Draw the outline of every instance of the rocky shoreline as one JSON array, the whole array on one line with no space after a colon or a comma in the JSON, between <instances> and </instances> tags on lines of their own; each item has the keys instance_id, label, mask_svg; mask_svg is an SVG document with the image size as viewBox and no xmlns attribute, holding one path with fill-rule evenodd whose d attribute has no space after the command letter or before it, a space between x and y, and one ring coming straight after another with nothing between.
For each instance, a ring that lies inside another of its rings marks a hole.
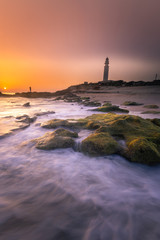
<instances>
[{"instance_id":1,"label":"rocky shoreline","mask_svg":"<svg viewBox=\"0 0 160 240\"><path fill-rule=\"evenodd\" d=\"M54 92L24 92L20 93L18 92L14 94L9 94L1 93L0 91L0 97L16 97L35 98L51 98L59 96L62 96L69 93L84 93L88 91L91 93L93 90L93 94L95 91L99 91L99 92L96 93L102 93L102 92L98 90L102 90L100 89L103 88L107 91L109 87L121 87L119 88L127 87L131 87L156 86L160 86L160 80L154 80L149 82L143 81L134 81L126 82L122 80L115 81L109 80L108 82L86 83L68 87L67 89L62 90Z\"/></svg>"},{"instance_id":2,"label":"rocky shoreline","mask_svg":"<svg viewBox=\"0 0 160 240\"><path fill-rule=\"evenodd\" d=\"M127 115L121 115L113 113L109 113L105 114L94 114L88 117L82 119L76 120L67 119L69 120L54 119L43 123L41 127L48 129L52 129L55 131L51 132L45 133L45 135L39 138L32 140L33 144L34 142L37 149L48 150L60 148L66 148L70 147L74 149L75 143L74 139L78 137L78 133L83 129L93 130L91 131L93 132L80 143L79 151L80 151L91 156L101 156L105 155L118 154L124 157L130 161L139 163L143 164L152 165L160 163L160 119L147 120L137 116Z\"/></svg>"},{"instance_id":3,"label":"rocky shoreline","mask_svg":"<svg viewBox=\"0 0 160 240\"><path fill-rule=\"evenodd\" d=\"M89 97L78 95L67 90L57 92L52 101L62 101L70 103L76 103L83 106L90 107L92 111L99 112L88 117L77 120L73 119L61 120L63 119L53 119L41 124L41 128L52 129L54 131L45 133L44 135L38 138L31 140L35 147L42 150L50 150L60 148L72 148L77 151L76 143L75 139L78 138L78 133L84 129L91 130L92 133L80 142L78 150L79 151L91 156L99 156L115 154L121 155L130 161L149 165L160 164L160 118L148 119L144 119L138 116L128 114L130 111L117 105L113 105L108 101L105 102L93 100ZM53 114L55 111L47 111L38 113L31 117L27 115L23 115L16 118L16 128L9 132L11 133L16 130L23 129L30 126L31 123L35 122L38 116ZM155 104L145 104L141 102L130 101L126 101L121 105L125 107L130 106L142 106L146 111L140 113L143 114L155 113L159 114L159 111L154 111L160 107ZM32 107L29 102L23 104L24 109ZM25 93L25 96L33 96L35 97L34 93ZM14 94L17 96L24 96L23 94ZM36 93L37 98L42 93ZM46 98L48 93L43 93ZM49 97L54 96L51 93ZM104 114L100 114L101 111Z\"/></svg>"}]
</instances>

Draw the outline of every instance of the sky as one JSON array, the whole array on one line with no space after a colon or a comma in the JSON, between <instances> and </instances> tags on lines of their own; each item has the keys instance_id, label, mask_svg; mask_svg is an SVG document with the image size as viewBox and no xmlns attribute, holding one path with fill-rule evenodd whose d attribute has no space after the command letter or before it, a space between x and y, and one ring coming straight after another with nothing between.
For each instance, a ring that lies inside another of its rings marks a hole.
<instances>
[{"instance_id":1,"label":"sky","mask_svg":"<svg viewBox=\"0 0 160 240\"><path fill-rule=\"evenodd\" d=\"M0 92L5 86L7 91L13 92L18 91L27 91L31 85L34 91L53 91L85 82L97 82L102 80L105 58L109 56L110 64L109 80L139 81L138 80L150 81L154 79L156 73L160 76L160 0L0 0Z\"/></svg>"}]
</instances>

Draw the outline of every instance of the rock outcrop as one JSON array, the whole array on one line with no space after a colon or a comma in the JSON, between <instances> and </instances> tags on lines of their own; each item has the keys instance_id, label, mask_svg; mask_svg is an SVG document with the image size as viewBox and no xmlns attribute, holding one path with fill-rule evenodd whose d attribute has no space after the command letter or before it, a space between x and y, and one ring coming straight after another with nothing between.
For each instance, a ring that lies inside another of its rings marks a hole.
<instances>
[{"instance_id":1,"label":"rock outcrop","mask_svg":"<svg viewBox=\"0 0 160 240\"><path fill-rule=\"evenodd\" d=\"M123 104L123 105L128 106L138 106L143 105L143 103L139 103L130 101L125 101Z\"/></svg>"},{"instance_id":2,"label":"rock outcrop","mask_svg":"<svg viewBox=\"0 0 160 240\"><path fill-rule=\"evenodd\" d=\"M81 142L81 151L86 154L93 155L106 155L115 153L125 157L130 161L150 165L160 163L160 119L155 119L151 120L142 118L137 116L127 115L121 114L110 113L106 114L94 114L85 118L76 120L71 122L66 120L53 119L42 125L48 128L55 128L61 125L66 127L70 129L77 129L78 132L82 129L87 129L94 130L94 132ZM40 139L41 144L37 146L43 146L44 139L52 137L55 139L54 133L50 134ZM119 144L123 141L126 144ZM62 131L57 129L56 131ZM69 139L69 144L71 144Z\"/></svg>"},{"instance_id":3,"label":"rock outcrop","mask_svg":"<svg viewBox=\"0 0 160 240\"><path fill-rule=\"evenodd\" d=\"M112 105L111 103L107 103L103 104L103 106L95 109L94 110L94 111L109 112L127 113L130 112L126 109L123 109L116 105Z\"/></svg>"},{"instance_id":4,"label":"rock outcrop","mask_svg":"<svg viewBox=\"0 0 160 240\"><path fill-rule=\"evenodd\" d=\"M49 133L43 134L45 135L34 140L32 140L36 142L36 148L44 150L48 150L62 148L73 148L75 143L73 139L74 138L78 137L78 134L75 132L74 132L64 129L60 128L62 129L58 129L52 132L47 132Z\"/></svg>"}]
</instances>

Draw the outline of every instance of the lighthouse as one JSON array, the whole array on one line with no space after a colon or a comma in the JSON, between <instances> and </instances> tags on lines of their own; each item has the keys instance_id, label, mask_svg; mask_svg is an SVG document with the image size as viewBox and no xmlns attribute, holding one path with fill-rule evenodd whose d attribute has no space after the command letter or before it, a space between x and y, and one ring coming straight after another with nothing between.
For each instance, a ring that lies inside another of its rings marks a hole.
<instances>
[{"instance_id":1,"label":"lighthouse","mask_svg":"<svg viewBox=\"0 0 160 240\"><path fill-rule=\"evenodd\" d=\"M103 78L103 82L107 82L108 81L109 71L109 58L107 57L105 61L104 72Z\"/></svg>"}]
</instances>

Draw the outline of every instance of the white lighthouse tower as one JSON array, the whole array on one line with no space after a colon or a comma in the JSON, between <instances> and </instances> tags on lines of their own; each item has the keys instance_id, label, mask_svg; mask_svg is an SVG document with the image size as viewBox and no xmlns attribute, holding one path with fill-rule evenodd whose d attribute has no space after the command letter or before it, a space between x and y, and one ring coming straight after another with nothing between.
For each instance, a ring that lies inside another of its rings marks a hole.
<instances>
[{"instance_id":1,"label":"white lighthouse tower","mask_svg":"<svg viewBox=\"0 0 160 240\"><path fill-rule=\"evenodd\" d=\"M109 58L107 57L105 61L104 72L103 78L103 82L107 82L108 81L109 71Z\"/></svg>"}]
</instances>

